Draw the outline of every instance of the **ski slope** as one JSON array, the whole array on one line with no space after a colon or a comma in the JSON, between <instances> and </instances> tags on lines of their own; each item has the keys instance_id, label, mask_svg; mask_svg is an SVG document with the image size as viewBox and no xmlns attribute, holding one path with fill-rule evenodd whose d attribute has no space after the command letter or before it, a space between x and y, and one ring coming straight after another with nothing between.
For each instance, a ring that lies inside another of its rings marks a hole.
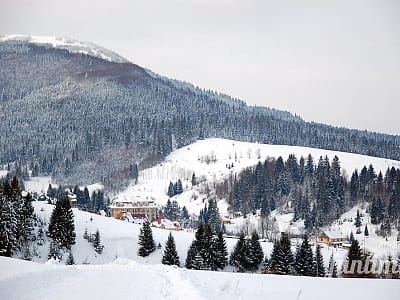
<instances>
[{"instance_id":1,"label":"ski slope","mask_svg":"<svg viewBox=\"0 0 400 300\"><path fill-rule=\"evenodd\" d=\"M117 259L109 264L101 265L84 265L70 266L46 264L40 264L14 259L0 257L0 299L7 299L150 299L167 299L182 300L219 299L223 300L242 299L272 299L276 300L297 299L317 300L356 299L370 300L383 299L395 299L400 290L400 280L343 279L317 278L253 274L227 273L204 271L194 271L156 264L151 266L124 259Z\"/></svg>"}]
</instances>

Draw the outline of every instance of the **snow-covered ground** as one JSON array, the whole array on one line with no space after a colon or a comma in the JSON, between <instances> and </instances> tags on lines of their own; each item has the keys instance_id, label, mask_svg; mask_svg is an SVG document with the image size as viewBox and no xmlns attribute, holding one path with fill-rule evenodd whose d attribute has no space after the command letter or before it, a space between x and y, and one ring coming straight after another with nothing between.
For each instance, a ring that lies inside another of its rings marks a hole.
<instances>
[{"instance_id":1,"label":"snow-covered ground","mask_svg":"<svg viewBox=\"0 0 400 300\"><path fill-rule=\"evenodd\" d=\"M3 36L0 36L0 42L7 41L26 41L37 44L45 44L50 45L55 48L65 49L73 53L80 53L100 58L106 60L119 63L125 63L129 61L112 51L99 46L95 44L90 42L80 41L69 38L64 37L42 36L13 35L7 35Z\"/></svg>"},{"instance_id":2,"label":"snow-covered ground","mask_svg":"<svg viewBox=\"0 0 400 300\"><path fill-rule=\"evenodd\" d=\"M100 265L86 265L68 266L36 263L0 257L0 299L158 299L194 300L201 299L283 299L305 299L309 300L352 299L374 300L379 299L395 299L400 291L400 280L341 279L315 278L254 274L227 273L204 271L194 271L157 264L153 265L146 265L125 259L118 259L108 264Z\"/></svg>"},{"instance_id":3,"label":"snow-covered ground","mask_svg":"<svg viewBox=\"0 0 400 300\"><path fill-rule=\"evenodd\" d=\"M260 160L264 160L268 157L276 157L281 156L285 159L291 154L295 154L298 159L311 153L315 160L326 154L331 160L336 154L339 158L343 169L349 174L355 169L360 169L365 165L373 164L375 170L384 172L389 167L400 168L400 162L386 159L333 151L302 147L248 143L214 138L199 141L173 152L161 163L151 168L140 171L138 184L130 186L115 197L122 200L145 199L152 199L159 205L164 205L168 199L167 190L170 181L182 180L184 192L173 197L181 207L186 206L190 213L197 213L203 208L206 197L201 183L193 188L190 181L193 173L196 173L197 180L209 184L219 181L233 172L239 173L243 168L254 165ZM103 220L99 225L96 224L98 216L93 216L93 222L88 223L90 216L83 212L75 211L75 214L86 221L82 224L77 222L78 238L82 237L86 225L94 233L97 225L102 233L104 230L106 249L102 257L93 258L93 263L109 262L114 258L122 253L124 257L134 259L136 248L136 238L140 228L136 225L116 223L110 219ZM375 235L376 226L369 224L369 217L364 208L363 229L365 224L368 224L370 236L365 239L365 246L379 256L391 254L395 256L399 248L396 238L397 232L394 230L388 241ZM281 215L276 212L272 212L277 221L278 232L287 231L294 233L301 233L304 227L301 221L291 224L292 214ZM248 228L248 232L258 228L259 218L251 215L246 218L234 218L231 225L225 225L230 232L240 232L244 227ZM31 191L46 191L50 181L50 177L39 177L25 182L26 190ZM363 234L357 235L352 221L333 224L329 230L340 230L346 237L352 231L364 246ZM186 233L179 233L183 242L182 248L178 244L178 250L181 257L185 257L187 249L193 237ZM341 216L340 220L354 218L358 207ZM227 205L225 201L219 201L218 205L222 215L227 214ZM155 235L162 244L166 239L168 234L163 231L158 235L158 228ZM90 194L97 189L102 189L101 185L95 183L89 187ZM344 254L338 249L337 260L342 261ZM113 253L109 253L107 242L112 245ZM153 261L158 263L161 258L160 254ZM78 255L78 261L82 262L85 258ZM228 239L228 247L233 247L235 240L231 244ZM91 247L84 239L84 247ZM114 228L111 233L107 228ZM233 168L226 167L233 164ZM326 249L327 253L333 249ZM270 245L265 248L270 250Z\"/></svg>"},{"instance_id":4,"label":"snow-covered ground","mask_svg":"<svg viewBox=\"0 0 400 300\"><path fill-rule=\"evenodd\" d=\"M263 161L268 158L281 156L286 160L290 154L295 154L298 160L302 156L306 158L310 153L313 157L316 164L320 156L328 156L331 161L336 154L340 158L342 169L350 176L355 169L359 169L372 163L377 173L380 171L384 172L390 167L400 168L400 161L342 152L304 147L250 143L216 138L210 139L200 140L188 146L176 150L166 157L163 162L151 168L140 171L138 184L133 184L115 197L122 200L128 200L136 198L153 200L160 205L165 205L168 198L167 193L169 182L174 182L181 178L183 184L184 192L173 197L182 206L186 206L190 213L198 213L203 208L206 197L202 183L193 188L191 184L191 177L194 172L198 180L211 185L225 178L230 174L238 173L245 168L254 165L259 161ZM227 202L219 201L218 206L222 215L227 214Z\"/></svg>"}]
</instances>

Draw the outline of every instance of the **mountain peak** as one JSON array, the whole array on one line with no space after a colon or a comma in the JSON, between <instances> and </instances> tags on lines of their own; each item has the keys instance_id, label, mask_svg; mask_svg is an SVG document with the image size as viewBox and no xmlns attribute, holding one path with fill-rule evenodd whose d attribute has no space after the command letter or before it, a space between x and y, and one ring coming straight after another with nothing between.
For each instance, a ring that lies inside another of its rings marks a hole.
<instances>
[{"instance_id":1,"label":"mountain peak","mask_svg":"<svg viewBox=\"0 0 400 300\"><path fill-rule=\"evenodd\" d=\"M73 53L81 53L93 56L109 61L119 63L125 63L129 62L129 61L113 51L109 50L90 42L82 41L77 40L65 37L42 36L38 36L18 35L15 34L11 35L0 36L0 42L9 41L23 41L30 42L35 44L44 45L50 45L55 48L65 49Z\"/></svg>"}]
</instances>

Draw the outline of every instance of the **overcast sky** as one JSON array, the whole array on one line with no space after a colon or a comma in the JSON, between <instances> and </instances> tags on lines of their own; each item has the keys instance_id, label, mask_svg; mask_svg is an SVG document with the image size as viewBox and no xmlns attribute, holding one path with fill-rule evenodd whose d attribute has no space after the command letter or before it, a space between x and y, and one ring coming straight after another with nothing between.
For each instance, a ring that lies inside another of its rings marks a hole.
<instances>
[{"instance_id":1,"label":"overcast sky","mask_svg":"<svg viewBox=\"0 0 400 300\"><path fill-rule=\"evenodd\" d=\"M296 113L305 119L341 126L396 134L400 134L400 0L321 1L247 0L100 0L93 1L73 0L0 0L0 34L17 34L63 36L90 41L115 51L133 62L166 76L190 82L196 85L226 93L252 104L267 106Z\"/></svg>"}]
</instances>

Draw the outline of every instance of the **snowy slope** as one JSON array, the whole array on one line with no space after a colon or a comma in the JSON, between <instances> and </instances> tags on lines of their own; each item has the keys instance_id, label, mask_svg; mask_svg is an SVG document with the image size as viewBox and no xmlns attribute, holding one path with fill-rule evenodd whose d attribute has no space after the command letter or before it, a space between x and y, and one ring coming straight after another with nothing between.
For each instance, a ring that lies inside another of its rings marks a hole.
<instances>
[{"instance_id":1,"label":"snowy slope","mask_svg":"<svg viewBox=\"0 0 400 300\"><path fill-rule=\"evenodd\" d=\"M57 48L65 49L73 53L80 53L97 57L106 60L113 62L121 63L125 63L130 62L113 51L104 48L92 43L88 42L80 41L68 38L63 37L39 36L13 35L7 35L5 36L0 36L0 42L5 41L26 41L37 44L47 44Z\"/></svg>"},{"instance_id":2,"label":"snowy slope","mask_svg":"<svg viewBox=\"0 0 400 300\"><path fill-rule=\"evenodd\" d=\"M273 299L277 300L296 299L318 300L341 299L394 299L400 290L400 280L340 279L296 277L253 274L226 273L203 271L194 271L157 264L150 266L123 259L118 259L111 263L97 266L87 265L69 266L41 264L0 257L0 299L155 299L190 299L194 300L203 299Z\"/></svg>"},{"instance_id":3,"label":"snowy slope","mask_svg":"<svg viewBox=\"0 0 400 300\"><path fill-rule=\"evenodd\" d=\"M163 248L170 231L156 228L152 228L154 239L157 245L160 243L162 248L158 249L149 256L145 258L137 256L138 244L138 236L142 225L134 224L73 209L74 215L76 234L76 244L72 246L72 251L77 264L89 263L92 264L100 264L109 263L118 258L129 259L139 263L152 265L161 263ZM194 239L194 233L183 231L172 231L176 244L177 251L182 265L184 264L188 248ZM95 252L93 246L83 237L86 227L89 234L94 232L99 229L101 237L101 242L105 247L101 256ZM341 265L347 255L347 251L342 249L335 249L323 248L322 252L325 258L327 268L330 255L333 253L338 264ZM49 220L54 206L41 202L34 202L35 212L41 219ZM47 242L44 246L37 249L40 256L32 260L43 263L47 261L49 245ZM273 246L271 242L263 240L260 242L265 255L270 256ZM232 238L226 238L226 242L229 254L233 249L238 239ZM224 271L233 271L229 265ZM294 242L292 250L295 251L296 244Z\"/></svg>"},{"instance_id":4,"label":"snowy slope","mask_svg":"<svg viewBox=\"0 0 400 300\"><path fill-rule=\"evenodd\" d=\"M385 172L388 167L400 168L400 161L379 158L356 154L297 146L275 145L240 142L226 139L212 138L198 141L190 145L177 150L168 155L162 163L140 172L139 177L139 184L131 186L115 197L122 199L131 199L135 197L154 200L161 205L165 204L168 198L167 189L170 181L183 180L184 193L174 197L178 202L180 206L186 206L191 213L198 213L204 206L205 195L201 191L201 185L193 190L190 182L192 174L195 173L199 180L203 180L211 184L231 174L238 173L245 168L254 165L259 161L263 161L269 157L281 157L285 160L291 154L295 154L298 160L301 156L306 157L311 154L317 164L320 156L328 156L331 161L336 154L339 158L342 167L350 177L355 168L359 170L365 165L373 164L377 173L380 171ZM227 210L225 201L221 201L217 204L224 215ZM234 168L228 168L232 163Z\"/></svg>"}]
</instances>

